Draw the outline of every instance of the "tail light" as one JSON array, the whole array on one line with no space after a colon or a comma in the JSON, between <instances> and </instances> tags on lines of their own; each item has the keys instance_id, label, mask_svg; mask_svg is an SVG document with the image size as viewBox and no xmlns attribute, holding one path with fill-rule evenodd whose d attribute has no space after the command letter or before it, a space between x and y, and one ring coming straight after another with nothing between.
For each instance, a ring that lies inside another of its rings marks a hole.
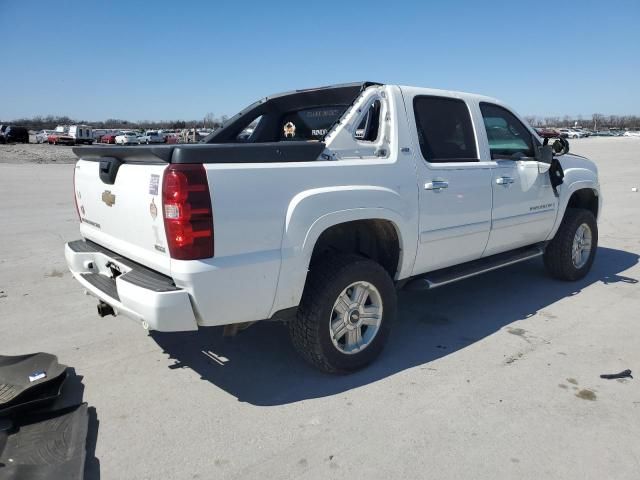
<instances>
[{"instance_id":1,"label":"tail light","mask_svg":"<svg viewBox=\"0 0 640 480\"><path fill-rule=\"evenodd\" d=\"M205 169L202 164L170 164L165 171L163 178L163 212L166 235L170 254L172 258L182 260L189 260L209 258L214 256L213 237L213 222L211 200Z\"/></svg>"}]
</instances>

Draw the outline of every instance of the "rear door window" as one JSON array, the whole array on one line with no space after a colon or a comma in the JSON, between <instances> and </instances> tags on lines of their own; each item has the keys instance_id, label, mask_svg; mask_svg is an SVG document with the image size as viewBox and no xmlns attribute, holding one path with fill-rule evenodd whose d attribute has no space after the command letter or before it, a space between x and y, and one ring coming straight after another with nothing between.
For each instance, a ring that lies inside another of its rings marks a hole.
<instances>
[{"instance_id":1,"label":"rear door window","mask_svg":"<svg viewBox=\"0 0 640 480\"><path fill-rule=\"evenodd\" d=\"M420 148L424 159L431 163L462 162L475 162L479 161L477 153L476 142L469 110L465 102L459 99L433 96L415 96L414 101L414 111Z\"/></svg>"},{"instance_id":2,"label":"rear door window","mask_svg":"<svg viewBox=\"0 0 640 480\"><path fill-rule=\"evenodd\" d=\"M328 131L333 125L343 114L347 107L343 105L310 108L291 112L284 115L281 120L280 131L280 140L285 141L289 141L322 140Z\"/></svg>"},{"instance_id":3,"label":"rear door window","mask_svg":"<svg viewBox=\"0 0 640 480\"><path fill-rule=\"evenodd\" d=\"M531 133L524 124L520 121L510 112L504 108L494 104L480 102L480 108L483 118L492 159L516 159L524 157L535 157L534 149L533 138Z\"/></svg>"}]
</instances>

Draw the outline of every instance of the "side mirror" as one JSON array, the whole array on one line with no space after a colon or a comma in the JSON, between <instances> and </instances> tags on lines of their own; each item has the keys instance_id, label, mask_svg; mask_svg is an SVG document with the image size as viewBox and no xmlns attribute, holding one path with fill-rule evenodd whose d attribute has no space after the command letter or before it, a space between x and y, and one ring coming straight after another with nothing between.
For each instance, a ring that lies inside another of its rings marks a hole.
<instances>
[{"instance_id":1,"label":"side mirror","mask_svg":"<svg viewBox=\"0 0 640 480\"><path fill-rule=\"evenodd\" d=\"M540 163L550 165L553 159L554 153L554 148L550 145L545 144L537 148L536 156L536 160Z\"/></svg>"},{"instance_id":2,"label":"side mirror","mask_svg":"<svg viewBox=\"0 0 640 480\"><path fill-rule=\"evenodd\" d=\"M561 137L555 140L552 145L553 151L556 156L563 155L569 152L569 143L567 139Z\"/></svg>"}]
</instances>

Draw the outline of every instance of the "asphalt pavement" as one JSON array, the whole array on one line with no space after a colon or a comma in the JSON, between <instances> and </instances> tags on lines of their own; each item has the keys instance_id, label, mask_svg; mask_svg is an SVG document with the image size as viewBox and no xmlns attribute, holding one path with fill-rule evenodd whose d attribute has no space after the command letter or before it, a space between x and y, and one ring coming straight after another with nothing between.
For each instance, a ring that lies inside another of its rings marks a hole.
<instances>
[{"instance_id":1,"label":"asphalt pavement","mask_svg":"<svg viewBox=\"0 0 640 480\"><path fill-rule=\"evenodd\" d=\"M640 470L640 193L631 189L640 186L640 138L596 138L571 141L572 151L588 156L598 163L605 205L600 219L600 246L592 272L578 283L551 280L538 259L424 293L401 293L399 321L382 356L369 368L346 377L320 374L296 357L283 325L263 322L232 338L223 338L219 327L181 334L149 334L126 317L97 317L94 299L86 296L67 271L63 251L64 242L79 238L72 188L72 164L0 163L0 354L10 355L40 351L55 353L82 378L84 400L96 410L91 422L87 478L120 479L419 479L638 479ZM598 376L630 368L635 379L605 380Z\"/></svg>"}]
</instances>

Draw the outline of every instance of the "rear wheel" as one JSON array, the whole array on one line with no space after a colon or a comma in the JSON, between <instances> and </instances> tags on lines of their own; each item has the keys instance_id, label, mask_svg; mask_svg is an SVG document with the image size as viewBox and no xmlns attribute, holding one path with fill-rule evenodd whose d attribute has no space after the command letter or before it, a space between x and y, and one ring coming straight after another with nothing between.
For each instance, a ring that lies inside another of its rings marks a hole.
<instances>
[{"instance_id":1,"label":"rear wheel","mask_svg":"<svg viewBox=\"0 0 640 480\"><path fill-rule=\"evenodd\" d=\"M593 213L587 210L570 208L566 211L565 216L554 238L547 246L544 256L544 263L549 275L560 280L573 281L583 278L589 271L594 260L598 243L598 234L597 223Z\"/></svg>"},{"instance_id":2,"label":"rear wheel","mask_svg":"<svg viewBox=\"0 0 640 480\"><path fill-rule=\"evenodd\" d=\"M372 362L381 352L386 342L390 328L396 316L396 294L394 284L388 273L378 263L357 255L338 255L326 258L316 263L310 271L296 319L290 323L290 334L294 347L302 357L322 371L334 373L354 371Z\"/></svg>"}]
</instances>

